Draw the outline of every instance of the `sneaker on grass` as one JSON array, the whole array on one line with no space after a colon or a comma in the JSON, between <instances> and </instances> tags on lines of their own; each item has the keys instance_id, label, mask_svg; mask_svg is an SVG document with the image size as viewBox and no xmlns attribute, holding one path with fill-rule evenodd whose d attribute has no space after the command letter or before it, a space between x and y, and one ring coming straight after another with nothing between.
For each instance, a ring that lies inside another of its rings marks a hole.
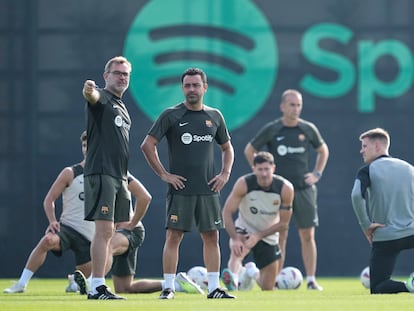
<instances>
[{"instance_id":1,"label":"sneaker on grass","mask_svg":"<svg viewBox=\"0 0 414 311\"><path fill-rule=\"evenodd\" d=\"M409 292L414 293L414 272L412 273L411 273L407 280L406 284L405 284L407 289L408 289Z\"/></svg>"},{"instance_id":2,"label":"sneaker on grass","mask_svg":"<svg viewBox=\"0 0 414 311\"><path fill-rule=\"evenodd\" d=\"M222 272L221 278L224 284L229 291L233 291L237 290L237 286L235 283L234 279L233 274L230 270L226 268Z\"/></svg>"},{"instance_id":3,"label":"sneaker on grass","mask_svg":"<svg viewBox=\"0 0 414 311\"><path fill-rule=\"evenodd\" d=\"M200 287L200 286L195 283L189 278L185 272L182 272L178 273L175 280L179 283L183 291L187 293L195 293L204 294L204 292Z\"/></svg>"},{"instance_id":4,"label":"sneaker on grass","mask_svg":"<svg viewBox=\"0 0 414 311\"><path fill-rule=\"evenodd\" d=\"M112 293L106 285L102 285L96 288L97 292L98 293L94 294L89 293L88 295L88 299L103 300L117 300L126 299L113 293Z\"/></svg>"},{"instance_id":5,"label":"sneaker on grass","mask_svg":"<svg viewBox=\"0 0 414 311\"><path fill-rule=\"evenodd\" d=\"M225 290L218 288L217 288L206 296L208 297L206 298L211 299L224 299L228 298L233 299L237 297L228 294Z\"/></svg>"},{"instance_id":6,"label":"sneaker on grass","mask_svg":"<svg viewBox=\"0 0 414 311\"><path fill-rule=\"evenodd\" d=\"M26 286L22 285L17 282L12 286L9 288L4 289L3 293L24 293L26 289Z\"/></svg>"},{"instance_id":7,"label":"sneaker on grass","mask_svg":"<svg viewBox=\"0 0 414 311\"><path fill-rule=\"evenodd\" d=\"M79 291L81 295L85 295L89 292L87 280L83 273L79 270L76 270L74 273L74 280L76 283L79 289Z\"/></svg>"},{"instance_id":8,"label":"sneaker on grass","mask_svg":"<svg viewBox=\"0 0 414 311\"><path fill-rule=\"evenodd\" d=\"M159 299L174 299L174 292L171 288L168 288L164 289L161 293L159 297Z\"/></svg>"},{"instance_id":9,"label":"sneaker on grass","mask_svg":"<svg viewBox=\"0 0 414 311\"><path fill-rule=\"evenodd\" d=\"M323 291L323 287L322 287L315 282L313 281L311 281L307 283L307 288L308 290L312 290Z\"/></svg>"}]
</instances>

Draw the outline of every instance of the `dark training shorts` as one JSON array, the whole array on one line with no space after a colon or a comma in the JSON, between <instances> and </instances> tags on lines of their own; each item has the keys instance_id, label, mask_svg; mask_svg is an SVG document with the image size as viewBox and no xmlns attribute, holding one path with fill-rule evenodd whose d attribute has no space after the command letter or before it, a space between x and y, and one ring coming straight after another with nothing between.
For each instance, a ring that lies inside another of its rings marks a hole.
<instances>
[{"instance_id":1,"label":"dark training shorts","mask_svg":"<svg viewBox=\"0 0 414 311\"><path fill-rule=\"evenodd\" d=\"M219 194L205 195L184 195L170 194L167 196L166 207L167 210L166 215L166 228L176 229L183 231L191 231L194 221L200 233L213 230L218 230L224 228L221 211L221 206Z\"/></svg>"},{"instance_id":2,"label":"dark training shorts","mask_svg":"<svg viewBox=\"0 0 414 311\"><path fill-rule=\"evenodd\" d=\"M315 185L301 190L296 190L294 194L293 209L293 216L296 226L300 229L304 229L318 226L319 224L317 208L317 189Z\"/></svg>"},{"instance_id":3,"label":"dark training shorts","mask_svg":"<svg viewBox=\"0 0 414 311\"><path fill-rule=\"evenodd\" d=\"M90 244L92 243L81 234L72 228L63 224L60 224L60 231L58 235L60 239L60 245L61 251L52 251L53 254L58 257L61 257L63 252L69 249L74 252L76 265L85 264L91 260L90 253Z\"/></svg>"},{"instance_id":4,"label":"dark training shorts","mask_svg":"<svg viewBox=\"0 0 414 311\"><path fill-rule=\"evenodd\" d=\"M128 239L129 243L128 250L124 254L113 257L112 274L119 277L134 275L136 270L137 258L137 253L138 249L142 244L144 240L145 236L145 229L142 227L137 227L132 231L122 228L116 230L117 233L121 233Z\"/></svg>"},{"instance_id":5,"label":"dark training shorts","mask_svg":"<svg viewBox=\"0 0 414 311\"><path fill-rule=\"evenodd\" d=\"M130 194L128 190L127 180L118 179L108 175L97 175L92 175L84 176L85 210L85 220L106 220L116 222L129 221L130 205Z\"/></svg>"}]
</instances>

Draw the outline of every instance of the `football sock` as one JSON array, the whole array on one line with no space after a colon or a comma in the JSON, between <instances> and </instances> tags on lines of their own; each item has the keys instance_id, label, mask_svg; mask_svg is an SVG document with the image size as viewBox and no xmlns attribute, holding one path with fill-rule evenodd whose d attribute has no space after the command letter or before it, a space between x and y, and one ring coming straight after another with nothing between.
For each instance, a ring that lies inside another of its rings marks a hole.
<instances>
[{"instance_id":1,"label":"football sock","mask_svg":"<svg viewBox=\"0 0 414 311\"><path fill-rule=\"evenodd\" d=\"M29 281L33 275L34 273L26 268L24 268L22 272L21 276L18 282L21 285L26 286Z\"/></svg>"},{"instance_id":2,"label":"football sock","mask_svg":"<svg viewBox=\"0 0 414 311\"><path fill-rule=\"evenodd\" d=\"M208 283L208 292L210 293L215 290L215 289L220 287L219 285L219 281L220 273L218 272L209 272L207 273Z\"/></svg>"},{"instance_id":3,"label":"football sock","mask_svg":"<svg viewBox=\"0 0 414 311\"><path fill-rule=\"evenodd\" d=\"M165 282L165 288L171 288L174 292L175 290L175 274L164 273L163 275Z\"/></svg>"},{"instance_id":4,"label":"football sock","mask_svg":"<svg viewBox=\"0 0 414 311\"><path fill-rule=\"evenodd\" d=\"M92 294L97 294L96 288L102 285L105 285L105 278L102 278L92 277L91 284L91 290Z\"/></svg>"},{"instance_id":5,"label":"football sock","mask_svg":"<svg viewBox=\"0 0 414 311\"><path fill-rule=\"evenodd\" d=\"M239 284L239 277L240 275L236 273L232 273L234 283L236 287L236 289L238 288Z\"/></svg>"}]
</instances>

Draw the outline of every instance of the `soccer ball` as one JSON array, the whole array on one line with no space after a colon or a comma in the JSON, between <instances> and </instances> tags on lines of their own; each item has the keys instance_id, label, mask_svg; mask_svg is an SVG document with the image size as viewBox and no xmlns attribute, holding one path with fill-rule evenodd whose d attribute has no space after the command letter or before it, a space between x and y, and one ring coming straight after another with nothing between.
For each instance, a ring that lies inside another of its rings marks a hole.
<instances>
[{"instance_id":1,"label":"soccer ball","mask_svg":"<svg viewBox=\"0 0 414 311\"><path fill-rule=\"evenodd\" d=\"M298 269L294 267L286 267L281 270L276 279L277 285L279 289L298 289L301 285L303 280L303 276L299 269Z\"/></svg>"},{"instance_id":2,"label":"soccer ball","mask_svg":"<svg viewBox=\"0 0 414 311\"><path fill-rule=\"evenodd\" d=\"M198 285L204 290L206 290L208 289L208 285L207 270L205 267L201 266L195 266L188 270L187 275L190 279Z\"/></svg>"},{"instance_id":3,"label":"soccer ball","mask_svg":"<svg viewBox=\"0 0 414 311\"><path fill-rule=\"evenodd\" d=\"M369 266L363 269L360 275L360 280L363 286L368 289L370 288L370 271Z\"/></svg>"}]
</instances>

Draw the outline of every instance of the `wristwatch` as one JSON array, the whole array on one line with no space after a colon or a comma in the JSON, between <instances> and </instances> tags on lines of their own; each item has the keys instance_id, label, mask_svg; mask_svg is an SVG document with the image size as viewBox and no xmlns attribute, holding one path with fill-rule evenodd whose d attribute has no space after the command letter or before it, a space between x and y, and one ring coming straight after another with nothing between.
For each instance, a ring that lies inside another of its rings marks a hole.
<instances>
[{"instance_id":1,"label":"wristwatch","mask_svg":"<svg viewBox=\"0 0 414 311\"><path fill-rule=\"evenodd\" d=\"M322 176L322 172L318 171L316 171L312 173L316 176L316 177L320 179Z\"/></svg>"}]
</instances>

